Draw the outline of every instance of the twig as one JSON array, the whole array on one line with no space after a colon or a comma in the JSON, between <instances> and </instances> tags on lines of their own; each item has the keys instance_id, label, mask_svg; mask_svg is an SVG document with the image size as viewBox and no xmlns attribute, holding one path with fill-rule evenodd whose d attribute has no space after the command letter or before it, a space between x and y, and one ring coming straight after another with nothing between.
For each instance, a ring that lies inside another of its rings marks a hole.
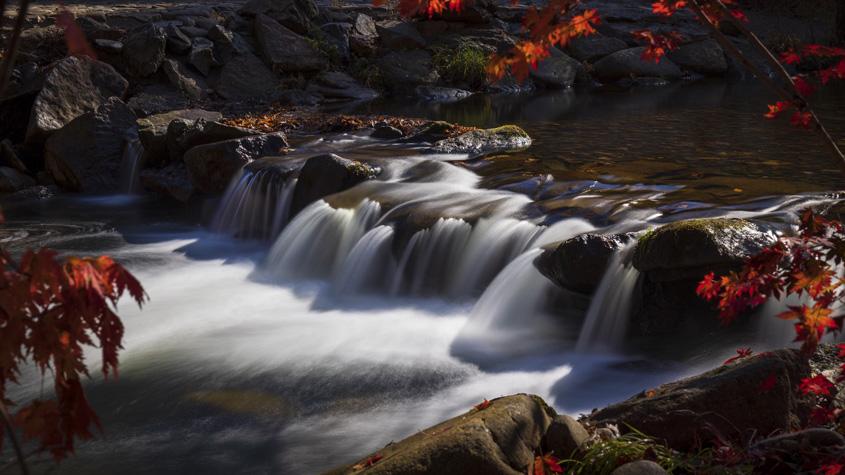
<instances>
[{"instance_id":1,"label":"twig","mask_svg":"<svg viewBox=\"0 0 845 475\"><path fill-rule=\"evenodd\" d=\"M29 472L23 452L14 432L14 427L12 423L11 418L4 403L0 399L0 413L2 414L3 422L16 455L18 463L19 463L22 475L29 475Z\"/></svg>"},{"instance_id":2,"label":"twig","mask_svg":"<svg viewBox=\"0 0 845 475\"><path fill-rule=\"evenodd\" d=\"M0 98L4 94L13 69L18 48L20 38L29 8L30 0L21 0L18 11L18 15L15 22L13 31L8 44L2 64L0 67Z\"/></svg>"}]
</instances>

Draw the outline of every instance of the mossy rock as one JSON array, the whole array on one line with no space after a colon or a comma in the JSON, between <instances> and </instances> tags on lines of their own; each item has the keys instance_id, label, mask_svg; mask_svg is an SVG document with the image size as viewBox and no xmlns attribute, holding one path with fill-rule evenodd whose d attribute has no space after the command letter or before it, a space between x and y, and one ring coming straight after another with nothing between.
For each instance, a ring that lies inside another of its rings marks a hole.
<instances>
[{"instance_id":1,"label":"mossy rock","mask_svg":"<svg viewBox=\"0 0 845 475\"><path fill-rule=\"evenodd\" d=\"M499 127L481 130L472 130L457 136L438 141L431 150L436 153L468 154L472 159L491 154L523 150L531 146L533 140L523 129L515 125L505 125Z\"/></svg>"}]
</instances>

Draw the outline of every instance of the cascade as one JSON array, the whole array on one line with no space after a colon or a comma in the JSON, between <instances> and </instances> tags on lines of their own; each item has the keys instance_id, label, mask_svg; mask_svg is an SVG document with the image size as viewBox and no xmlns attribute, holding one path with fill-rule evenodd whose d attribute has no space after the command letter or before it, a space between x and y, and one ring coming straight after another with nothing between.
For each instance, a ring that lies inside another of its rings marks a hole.
<instances>
[{"instance_id":1,"label":"cascade","mask_svg":"<svg viewBox=\"0 0 845 475\"><path fill-rule=\"evenodd\" d=\"M211 227L216 231L241 238L265 240L272 240L278 235L287 223L296 179L287 179L280 177L270 169L263 169L256 172L247 171L242 169L229 185Z\"/></svg>"},{"instance_id":2,"label":"cascade","mask_svg":"<svg viewBox=\"0 0 845 475\"><path fill-rule=\"evenodd\" d=\"M122 190L128 194L132 194L138 190L139 180L139 173L141 165L141 160L144 153L144 148L137 136L129 139L125 143L120 165L120 182Z\"/></svg>"}]
</instances>

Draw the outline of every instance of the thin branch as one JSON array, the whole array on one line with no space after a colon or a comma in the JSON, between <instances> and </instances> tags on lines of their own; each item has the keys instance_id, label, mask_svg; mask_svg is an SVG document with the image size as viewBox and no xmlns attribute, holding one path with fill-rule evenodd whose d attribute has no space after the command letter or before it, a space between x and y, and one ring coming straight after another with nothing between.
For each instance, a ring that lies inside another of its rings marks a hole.
<instances>
[{"instance_id":1,"label":"thin branch","mask_svg":"<svg viewBox=\"0 0 845 475\"><path fill-rule=\"evenodd\" d=\"M0 70L0 97L4 94L10 78L12 70L14 66L20 39L29 8L30 0L21 0L18 11L17 17L12 34L8 43Z\"/></svg>"},{"instance_id":2,"label":"thin branch","mask_svg":"<svg viewBox=\"0 0 845 475\"><path fill-rule=\"evenodd\" d=\"M0 399L0 414L2 414L3 422L16 455L18 463L19 463L22 475L29 475L29 472L23 452L14 432L14 427L10 416L4 403Z\"/></svg>"}]
</instances>

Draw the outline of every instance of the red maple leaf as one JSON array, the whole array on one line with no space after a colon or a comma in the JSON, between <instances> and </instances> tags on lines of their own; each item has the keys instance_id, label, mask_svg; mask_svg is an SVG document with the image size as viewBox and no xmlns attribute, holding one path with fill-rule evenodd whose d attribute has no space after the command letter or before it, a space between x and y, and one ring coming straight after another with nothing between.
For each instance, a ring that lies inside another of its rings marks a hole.
<instances>
[{"instance_id":1,"label":"red maple leaf","mask_svg":"<svg viewBox=\"0 0 845 475\"><path fill-rule=\"evenodd\" d=\"M838 463L831 463L823 465L817 469L816 473L820 475L840 475L845 473L845 465Z\"/></svg>"},{"instance_id":2,"label":"red maple leaf","mask_svg":"<svg viewBox=\"0 0 845 475\"><path fill-rule=\"evenodd\" d=\"M475 408L478 412L487 408L491 405L491 402L486 399L485 398L482 402L474 406L474 410Z\"/></svg>"},{"instance_id":3,"label":"red maple leaf","mask_svg":"<svg viewBox=\"0 0 845 475\"><path fill-rule=\"evenodd\" d=\"M793 126L805 128L809 128L813 120L811 112L795 111L791 117L790 122Z\"/></svg>"},{"instance_id":4,"label":"red maple leaf","mask_svg":"<svg viewBox=\"0 0 845 475\"><path fill-rule=\"evenodd\" d=\"M817 375L811 378L803 378L800 383L799 388L803 395L813 395L822 396L820 395L830 396L831 394L830 390L834 387L834 384L823 375Z\"/></svg>"},{"instance_id":5,"label":"red maple leaf","mask_svg":"<svg viewBox=\"0 0 845 475\"><path fill-rule=\"evenodd\" d=\"M813 94L816 90L815 86L810 83L802 76L796 76L792 78L794 83L795 89L802 97L807 97Z\"/></svg>"},{"instance_id":6,"label":"red maple leaf","mask_svg":"<svg viewBox=\"0 0 845 475\"><path fill-rule=\"evenodd\" d=\"M732 363L748 357L752 355L753 351L749 348L740 348L736 350L737 355L730 358L725 361L722 365L728 365Z\"/></svg>"}]
</instances>

